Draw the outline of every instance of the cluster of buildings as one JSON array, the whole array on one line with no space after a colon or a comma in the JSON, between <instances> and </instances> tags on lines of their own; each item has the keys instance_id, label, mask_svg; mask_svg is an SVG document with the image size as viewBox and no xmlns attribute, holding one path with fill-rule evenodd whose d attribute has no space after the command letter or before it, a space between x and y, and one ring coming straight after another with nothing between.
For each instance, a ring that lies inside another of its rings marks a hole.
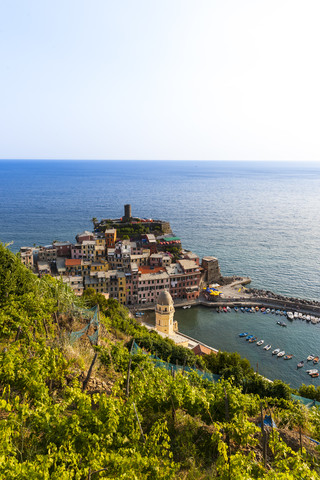
<instances>
[{"instance_id":1,"label":"cluster of buildings","mask_svg":"<svg viewBox=\"0 0 320 480\"><path fill-rule=\"evenodd\" d=\"M201 267L199 257L193 253L182 249L180 239L169 234L161 235L157 237L153 234L142 234L139 239L134 240L117 238L117 228L111 228L104 231L84 231L76 236L76 243L66 242L55 242L51 245L36 248L24 247L20 248L20 256L23 263L41 276L47 274L58 276L74 290L76 294L81 295L85 289L92 288L97 292L118 300L121 304L128 305L156 304L157 299L161 291L167 290L174 300L179 299L194 300L199 297L201 281L208 271L212 262L204 259ZM171 246L179 247L179 253L178 258L169 251ZM213 262L217 260L210 256Z\"/></svg>"}]
</instances>

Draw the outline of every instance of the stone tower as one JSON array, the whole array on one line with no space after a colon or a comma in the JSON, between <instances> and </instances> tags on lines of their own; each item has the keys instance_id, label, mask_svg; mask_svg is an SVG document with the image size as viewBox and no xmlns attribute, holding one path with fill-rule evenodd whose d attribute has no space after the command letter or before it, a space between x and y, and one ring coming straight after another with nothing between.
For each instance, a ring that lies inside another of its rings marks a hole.
<instances>
[{"instance_id":1,"label":"stone tower","mask_svg":"<svg viewBox=\"0 0 320 480\"><path fill-rule=\"evenodd\" d=\"M130 204L126 204L125 206L124 204L124 219L127 223L128 222L130 221L132 217L131 212L131 206Z\"/></svg>"},{"instance_id":2,"label":"stone tower","mask_svg":"<svg viewBox=\"0 0 320 480\"><path fill-rule=\"evenodd\" d=\"M165 333L169 335L173 335L178 329L178 323L175 321L173 321L175 311L172 298L170 294L167 290L163 290L160 294L158 298L155 312L156 314L156 330Z\"/></svg>"}]
</instances>

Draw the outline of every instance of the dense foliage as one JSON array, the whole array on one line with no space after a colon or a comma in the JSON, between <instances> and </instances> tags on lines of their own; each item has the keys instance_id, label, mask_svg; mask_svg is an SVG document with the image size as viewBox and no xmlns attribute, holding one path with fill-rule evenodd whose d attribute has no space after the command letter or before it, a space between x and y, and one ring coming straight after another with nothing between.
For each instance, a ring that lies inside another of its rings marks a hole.
<instances>
[{"instance_id":1,"label":"dense foliage","mask_svg":"<svg viewBox=\"0 0 320 480\"><path fill-rule=\"evenodd\" d=\"M287 400L270 399L262 401L259 395L250 393L249 377L260 378L252 372L249 364L235 355L223 354L205 359L196 359L168 342L161 343L157 337L130 319L125 308L90 291L82 297L89 307L94 301L100 305L103 328L98 347L87 347L86 354L91 358L98 353L98 371L113 383L112 392L93 393L84 389L78 369L82 340L78 340L78 346L70 347L62 320L64 314L71 314L75 298L72 292L58 281L47 277L38 279L22 267L18 258L0 245L0 288L1 294L0 327L0 478L13 479L143 479L269 479L319 479L317 453L305 444L293 451L281 437L284 429L319 438L320 426L320 409L308 410ZM131 345L133 336L146 349L156 352L165 360L188 362L220 373L223 366L225 378L217 383L205 381L195 374L171 373L155 366L149 356L140 352L131 356L126 344ZM269 407L280 429L263 433L258 424L261 412L269 412ZM265 462L262 453L263 445L267 449ZM241 381L241 374L245 374L246 382Z\"/></svg>"}]
</instances>

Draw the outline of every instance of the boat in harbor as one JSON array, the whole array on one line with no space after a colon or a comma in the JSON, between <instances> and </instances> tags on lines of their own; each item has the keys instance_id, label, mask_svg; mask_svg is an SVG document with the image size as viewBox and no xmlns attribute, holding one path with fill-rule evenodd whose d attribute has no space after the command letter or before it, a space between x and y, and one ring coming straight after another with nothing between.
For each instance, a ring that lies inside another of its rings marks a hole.
<instances>
[{"instance_id":1,"label":"boat in harbor","mask_svg":"<svg viewBox=\"0 0 320 480\"><path fill-rule=\"evenodd\" d=\"M307 370L306 373L308 373L310 375L317 373L318 373L318 369L309 369L311 370Z\"/></svg>"},{"instance_id":2,"label":"boat in harbor","mask_svg":"<svg viewBox=\"0 0 320 480\"><path fill-rule=\"evenodd\" d=\"M297 364L297 368L302 368L304 365L304 361L303 360L301 361Z\"/></svg>"},{"instance_id":3,"label":"boat in harbor","mask_svg":"<svg viewBox=\"0 0 320 480\"><path fill-rule=\"evenodd\" d=\"M293 354L287 354L284 356L284 360L288 360L293 358Z\"/></svg>"},{"instance_id":4,"label":"boat in harbor","mask_svg":"<svg viewBox=\"0 0 320 480\"><path fill-rule=\"evenodd\" d=\"M271 308L267 308L265 311L266 314L269 314L271 310L269 309Z\"/></svg>"},{"instance_id":5,"label":"boat in harbor","mask_svg":"<svg viewBox=\"0 0 320 480\"><path fill-rule=\"evenodd\" d=\"M285 351L280 351L277 355L277 357L283 357L285 355Z\"/></svg>"},{"instance_id":6,"label":"boat in harbor","mask_svg":"<svg viewBox=\"0 0 320 480\"><path fill-rule=\"evenodd\" d=\"M264 340L261 340L257 342L257 346L261 346L264 342Z\"/></svg>"},{"instance_id":7,"label":"boat in harbor","mask_svg":"<svg viewBox=\"0 0 320 480\"><path fill-rule=\"evenodd\" d=\"M262 312L263 312L267 309L264 307L263 307L259 310Z\"/></svg>"},{"instance_id":8,"label":"boat in harbor","mask_svg":"<svg viewBox=\"0 0 320 480\"><path fill-rule=\"evenodd\" d=\"M316 356L312 354L307 357L307 361L312 361L315 357Z\"/></svg>"},{"instance_id":9,"label":"boat in harbor","mask_svg":"<svg viewBox=\"0 0 320 480\"><path fill-rule=\"evenodd\" d=\"M264 349L265 350L267 351L271 349L271 344L269 344L265 346Z\"/></svg>"},{"instance_id":10,"label":"boat in harbor","mask_svg":"<svg viewBox=\"0 0 320 480\"><path fill-rule=\"evenodd\" d=\"M276 323L281 326L283 327L287 327L286 323L282 321L277 321Z\"/></svg>"},{"instance_id":11,"label":"boat in harbor","mask_svg":"<svg viewBox=\"0 0 320 480\"><path fill-rule=\"evenodd\" d=\"M257 311L259 311L259 306L256 306L255 309Z\"/></svg>"},{"instance_id":12,"label":"boat in harbor","mask_svg":"<svg viewBox=\"0 0 320 480\"><path fill-rule=\"evenodd\" d=\"M314 373L310 375L312 378L316 378L319 377L319 373L317 372L318 373Z\"/></svg>"},{"instance_id":13,"label":"boat in harbor","mask_svg":"<svg viewBox=\"0 0 320 480\"><path fill-rule=\"evenodd\" d=\"M294 318L294 316L292 312L287 312L287 317L289 320L293 320Z\"/></svg>"},{"instance_id":14,"label":"boat in harbor","mask_svg":"<svg viewBox=\"0 0 320 480\"><path fill-rule=\"evenodd\" d=\"M239 336L240 337L247 337L248 336L248 332L242 332L244 333L240 333Z\"/></svg>"},{"instance_id":15,"label":"boat in harbor","mask_svg":"<svg viewBox=\"0 0 320 480\"><path fill-rule=\"evenodd\" d=\"M243 314L245 312L245 308L243 307L240 308L240 309Z\"/></svg>"},{"instance_id":16,"label":"boat in harbor","mask_svg":"<svg viewBox=\"0 0 320 480\"><path fill-rule=\"evenodd\" d=\"M275 314L275 309L271 309L271 314Z\"/></svg>"},{"instance_id":17,"label":"boat in harbor","mask_svg":"<svg viewBox=\"0 0 320 480\"><path fill-rule=\"evenodd\" d=\"M253 337L250 339L249 338L249 343L253 343L257 341L257 337L255 336Z\"/></svg>"},{"instance_id":18,"label":"boat in harbor","mask_svg":"<svg viewBox=\"0 0 320 480\"><path fill-rule=\"evenodd\" d=\"M252 337L253 339L253 335L248 335L250 336L247 336L246 340L249 341Z\"/></svg>"},{"instance_id":19,"label":"boat in harbor","mask_svg":"<svg viewBox=\"0 0 320 480\"><path fill-rule=\"evenodd\" d=\"M237 313L239 309L236 305L234 308L235 313L236 311Z\"/></svg>"},{"instance_id":20,"label":"boat in harbor","mask_svg":"<svg viewBox=\"0 0 320 480\"><path fill-rule=\"evenodd\" d=\"M319 356L316 356L313 360L313 364L318 364L319 362Z\"/></svg>"},{"instance_id":21,"label":"boat in harbor","mask_svg":"<svg viewBox=\"0 0 320 480\"><path fill-rule=\"evenodd\" d=\"M280 352L280 348L276 348L278 349L273 350L272 355L276 355Z\"/></svg>"}]
</instances>

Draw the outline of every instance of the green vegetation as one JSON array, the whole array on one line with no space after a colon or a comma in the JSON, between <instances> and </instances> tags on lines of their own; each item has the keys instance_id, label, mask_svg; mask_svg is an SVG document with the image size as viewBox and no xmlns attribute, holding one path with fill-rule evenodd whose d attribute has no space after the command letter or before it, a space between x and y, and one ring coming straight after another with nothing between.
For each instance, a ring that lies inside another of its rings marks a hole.
<instances>
[{"instance_id":1,"label":"green vegetation","mask_svg":"<svg viewBox=\"0 0 320 480\"><path fill-rule=\"evenodd\" d=\"M287 399L288 387L281 382L266 385L252 370L248 362L237 355L222 353L200 358L138 325L118 303L88 289L79 301L65 285L49 277L37 278L20 264L20 259L0 244L0 479L140 479L240 479L320 479L317 449L303 435L320 440L320 408L308 409ZM217 384L203 380L195 373L173 375L165 369L155 367L151 357L143 353L129 354L133 336L139 345L167 361L184 363L218 373L224 377ZM85 336L70 346L69 335L71 330L80 330L88 322L74 305L99 306L101 323L99 345L93 348ZM271 413L279 428L262 432L259 426L261 412ZM93 384L83 382L96 353L98 358L92 370ZM104 383L108 388L96 387Z\"/></svg>"}]
</instances>

